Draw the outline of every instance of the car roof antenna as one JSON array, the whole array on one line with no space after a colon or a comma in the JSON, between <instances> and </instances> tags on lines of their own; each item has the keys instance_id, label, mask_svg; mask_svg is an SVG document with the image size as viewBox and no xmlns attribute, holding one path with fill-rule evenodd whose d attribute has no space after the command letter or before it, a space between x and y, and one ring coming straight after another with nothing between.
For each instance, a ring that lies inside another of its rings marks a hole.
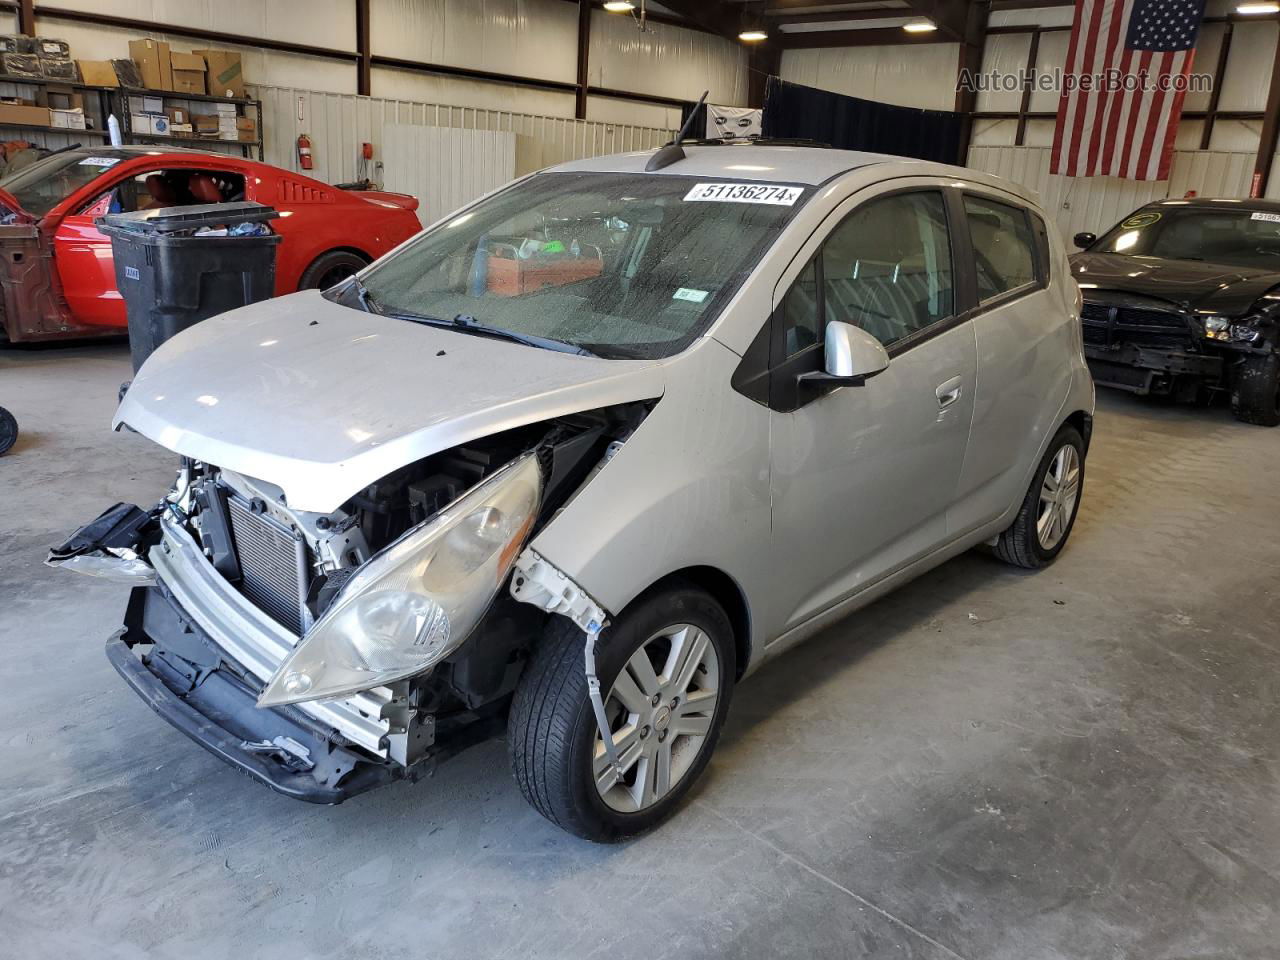
<instances>
[{"instance_id":1,"label":"car roof antenna","mask_svg":"<svg viewBox=\"0 0 1280 960\"><path fill-rule=\"evenodd\" d=\"M704 92L673 141L660 148L648 161L645 168L645 172L653 172L664 168L687 157L681 145L690 130L699 110L705 103L709 90Z\"/></svg>"}]
</instances>

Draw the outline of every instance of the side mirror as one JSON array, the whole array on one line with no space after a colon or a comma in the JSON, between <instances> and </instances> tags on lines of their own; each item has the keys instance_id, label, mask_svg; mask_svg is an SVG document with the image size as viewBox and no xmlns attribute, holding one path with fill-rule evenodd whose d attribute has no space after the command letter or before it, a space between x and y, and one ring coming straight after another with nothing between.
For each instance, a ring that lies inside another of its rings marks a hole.
<instances>
[{"instance_id":1,"label":"side mirror","mask_svg":"<svg viewBox=\"0 0 1280 960\"><path fill-rule=\"evenodd\" d=\"M870 378L884 371L890 365L890 358L883 345L866 331L847 323L839 321L831 321L826 325L825 340L825 371L802 374L798 379L803 383L825 387L861 386Z\"/></svg>"},{"instance_id":2,"label":"side mirror","mask_svg":"<svg viewBox=\"0 0 1280 960\"><path fill-rule=\"evenodd\" d=\"M1082 232L1075 235L1073 242L1077 248L1083 250L1093 245L1098 239L1096 234L1089 232Z\"/></svg>"}]
</instances>

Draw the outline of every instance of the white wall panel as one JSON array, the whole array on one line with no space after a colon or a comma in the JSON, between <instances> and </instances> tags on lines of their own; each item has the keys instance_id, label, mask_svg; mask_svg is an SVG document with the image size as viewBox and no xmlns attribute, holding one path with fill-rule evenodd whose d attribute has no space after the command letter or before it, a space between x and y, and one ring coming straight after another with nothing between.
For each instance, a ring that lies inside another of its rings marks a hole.
<instances>
[{"instance_id":1,"label":"white wall panel","mask_svg":"<svg viewBox=\"0 0 1280 960\"><path fill-rule=\"evenodd\" d=\"M388 184L415 177L425 161L389 147L388 129L393 126L413 125L456 130L503 131L515 137L514 172L519 175L569 160L614 153L653 149L670 139L671 130L616 123L604 123L497 110L405 100L360 97L295 88L255 87L254 92L263 102L266 161L288 169L297 170L295 140L304 131L311 137L315 166L310 175L331 184L358 179L360 144L367 142L374 145L376 158L384 164L381 180ZM444 204L438 196L419 196L429 214L438 214Z\"/></svg>"},{"instance_id":2,"label":"white wall panel","mask_svg":"<svg viewBox=\"0 0 1280 960\"><path fill-rule=\"evenodd\" d=\"M783 53L780 72L782 79L851 96L904 106L942 110L954 110L959 47L955 44L932 43L915 45L787 50Z\"/></svg>"},{"instance_id":3,"label":"white wall panel","mask_svg":"<svg viewBox=\"0 0 1280 960\"><path fill-rule=\"evenodd\" d=\"M1201 151L1176 151L1169 183L1140 182L1108 178L1067 178L1048 174L1051 147L999 147L977 146L970 150L969 166L1016 182L1037 191L1046 210L1068 239L1079 231L1104 232L1135 208L1156 199L1181 196L1194 189L1202 196L1242 197L1249 195L1255 155L1247 152Z\"/></svg>"},{"instance_id":4,"label":"white wall panel","mask_svg":"<svg viewBox=\"0 0 1280 960\"><path fill-rule=\"evenodd\" d=\"M1230 111L1262 111L1265 107L1269 77L1274 60L1280 25L1273 22L1248 23L1234 31L1232 48L1223 83L1220 109ZM1213 65L1201 65L1211 73Z\"/></svg>"},{"instance_id":5,"label":"white wall panel","mask_svg":"<svg viewBox=\"0 0 1280 960\"><path fill-rule=\"evenodd\" d=\"M371 75L372 94L379 98L409 100L567 117L574 117L575 97L572 93L538 89L519 85L488 82L388 68L373 68Z\"/></svg>"},{"instance_id":6,"label":"white wall panel","mask_svg":"<svg viewBox=\"0 0 1280 960\"><path fill-rule=\"evenodd\" d=\"M591 41L589 57L589 83L593 86L694 101L707 89L710 102L728 105L745 105L747 96L747 52L742 45L708 33L651 22L642 34L631 17L596 13L591 20ZM575 63L576 51L568 61Z\"/></svg>"},{"instance_id":7,"label":"white wall panel","mask_svg":"<svg viewBox=\"0 0 1280 960\"><path fill-rule=\"evenodd\" d=\"M988 74L994 71L1000 74L1021 77L1028 64L1031 39L1029 34L995 35L988 38L985 47L981 71ZM978 94L976 108L979 112L1003 112L1016 111L1020 109L1023 94L1021 88L1010 91L985 91Z\"/></svg>"},{"instance_id":8,"label":"white wall panel","mask_svg":"<svg viewBox=\"0 0 1280 960\"><path fill-rule=\"evenodd\" d=\"M516 167L516 134L507 131L447 128L424 125L390 124L384 128L385 188L420 198L419 217L425 225L514 179Z\"/></svg>"},{"instance_id":9,"label":"white wall panel","mask_svg":"<svg viewBox=\"0 0 1280 960\"><path fill-rule=\"evenodd\" d=\"M455 66L528 77L576 82L576 6L559 0L371 0L371 46L376 55Z\"/></svg>"},{"instance_id":10,"label":"white wall panel","mask_svg":"<svg viewBox=\"0 0 1280 960\"><path fill-rule=\"evenodd\" d=\"M355 16L353 0L58 0L54 7L136 19L151 23L170 24L344 50L355 50ZM43 35L62 37L62 23L37 9L38 30ZM194 43L199 47L209 46L203 43Z\"/></svg>"},{"instance_id":11,"label":"white wall panel","mask_svg":"<svg viewBox=\"0 0 1280 960\"><path fill-rule=\"evenodd\" d=\"M1069 33L1065 32L1042 33L1037 62L1039 72L1046 72L1056 69L1061 70L1065 69L1069 43ZM1033 92L1030 105L1031 112L1057 111L1061 95L1055 91L1043 91L1038 89Z\"/></svg>"},{"instance_id":12,"label":"white wall panel","mask_svg":"<svg viewBox=\"0 0 1280 960\"><path fill-rule=\"evenodd\" d=\"M622 123L666 129L677 131L681 124L682 110L675 108L608 97L590 96L588 100L587 113L589 120L611 123Z\"/></svg>"}]
</instances>

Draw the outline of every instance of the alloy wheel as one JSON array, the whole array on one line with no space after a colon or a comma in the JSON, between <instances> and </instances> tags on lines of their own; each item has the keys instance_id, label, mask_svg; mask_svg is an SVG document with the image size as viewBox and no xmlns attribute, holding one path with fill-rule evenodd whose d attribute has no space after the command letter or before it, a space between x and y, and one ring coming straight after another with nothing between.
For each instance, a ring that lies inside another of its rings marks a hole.
<instances>
[{"instance_id":1,"label":"alloy wheel","mask_svg":"<svg viewBox=\"0 0 1280 960\"><path fill-rule=\"evenodd\" d=\"M1066 444L1058 451L1045 475L1040 494L1040 507L1037 520L1037 535L1041 548L1047 551L1055 549L1065 537L1074 514L1080 491L1080 457L1074 445Z\"/></svg>"},{"instance_id":2,"label":"alloy wheel","mask_svg":"<svg viewBox=\"0 0 1280 960\"><path fill-rule=\"evenodd\" d=\"M600 732L594 739L593 772L597 790L606 804L618 812L635 813L655 805L674 789L693 766L705 744L712 725L719 696L719 662L713 643L704 631L689 624L677 624L660 631L643 643L625 664L605 699L606 711L623 778L616 779Z\"/></svg>"}]
</instances>

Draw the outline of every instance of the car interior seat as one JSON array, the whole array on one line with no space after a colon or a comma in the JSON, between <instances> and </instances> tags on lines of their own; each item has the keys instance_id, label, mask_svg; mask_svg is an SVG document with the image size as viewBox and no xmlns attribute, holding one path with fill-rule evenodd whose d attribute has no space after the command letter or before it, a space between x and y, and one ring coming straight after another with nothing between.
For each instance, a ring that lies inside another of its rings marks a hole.
<instances>
[{"instance_id":1,"label":"car interior seat","mask_svg":"<svg viewBox=\"0 0 1280 960\"><path fill-rule=\"evenodd\" d=\"M196 204L214 204L223 202L222 192L212 176L202 173L194 173L189 177L187 187L193 199Z\"/></svg>"},{"instance_id":2,"label":"car interior seat","mask_svg":"<svg viewBox=\"0 0 1280 960\"><path fill-rule=\"evenodd\" d=\"M176 205L178 201L177 196L172 184L164 174L154 173L146 177L145 184L149 199L139 205L139 209L148 209L172 206Z\"/></svg>"}]
</instances>

